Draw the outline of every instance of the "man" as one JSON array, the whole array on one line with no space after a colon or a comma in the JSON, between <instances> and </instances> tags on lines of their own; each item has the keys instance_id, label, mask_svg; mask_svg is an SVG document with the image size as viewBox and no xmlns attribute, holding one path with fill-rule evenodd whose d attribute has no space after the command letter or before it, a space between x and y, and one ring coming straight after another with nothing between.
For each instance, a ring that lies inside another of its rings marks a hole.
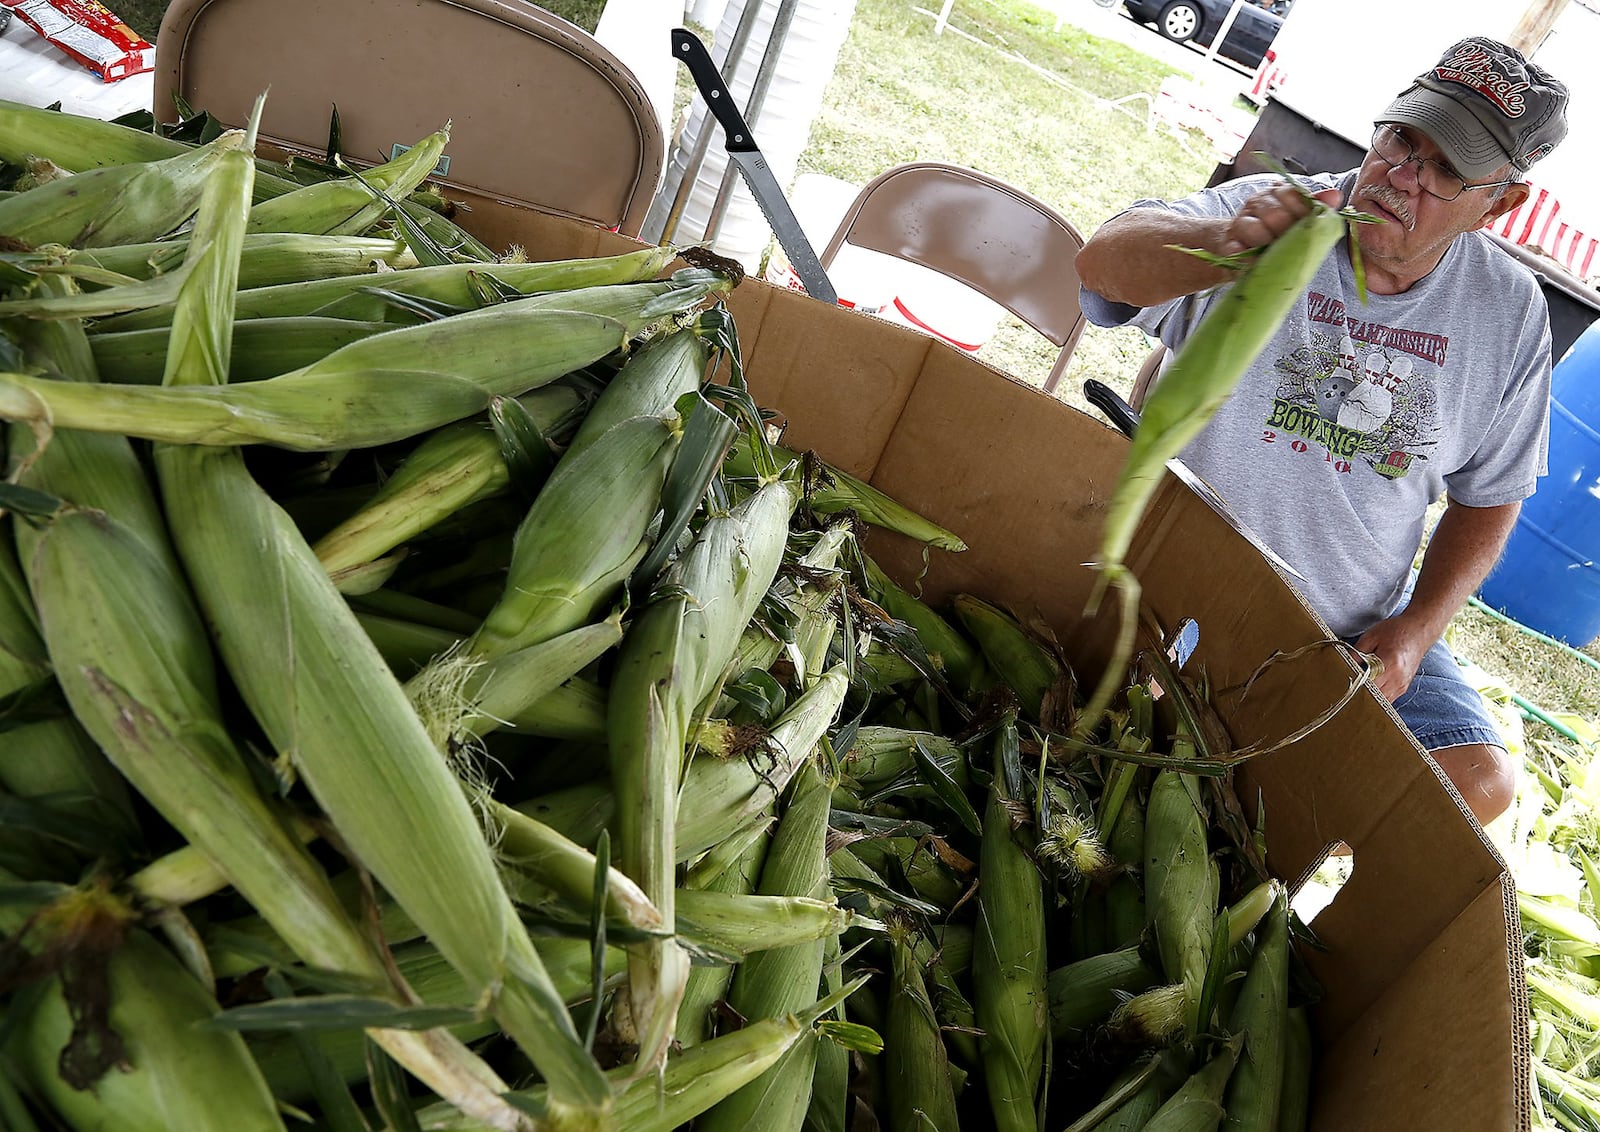
<instances>
[{"instance_id":1,"label":"man","mask_svg":"<svg viewBox=\"0 0 1600 1132\"><path fill-rule=\"evenodd\" d=\"M1376 685L1484 823L1506 810L1515 792L1514 768L1479 697L1462 679L1440 635L1495 562L1521 505L1544 472L1551 353L1547 308L1535 278L1478 230L1526 199L1525 172L1565 136L1566 87L1504 44L1475 37L1456 44L1378 116L1370 150L1357 170L1306 178L1319 200L1335 206L1346 203L1381 220L1356 232L1370 301L1360 302L1347 240L1327 258L1299 306L1183 460L1215 488L1250 528L1306 579L1298 587L1333 631L1382 663ZM1309 210L1299 192L1274 175L1244 178L1171 203L1143 200L1102 226L1077 258L1085 314L1098 325L1138 325L1175 350L1228 281L1229 273L1171 246L1229 255L1269 244ZM1429 507L1443 492L1450 501L1429 542L1420 572L1411 572Z\"/></svg>"}]
</instances>

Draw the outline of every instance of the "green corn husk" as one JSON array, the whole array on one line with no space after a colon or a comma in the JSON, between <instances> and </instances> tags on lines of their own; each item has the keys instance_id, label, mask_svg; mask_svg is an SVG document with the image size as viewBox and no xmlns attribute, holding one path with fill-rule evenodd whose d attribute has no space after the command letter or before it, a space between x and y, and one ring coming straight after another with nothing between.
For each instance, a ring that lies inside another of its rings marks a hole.
<instances>
[{"instance_id":1,"label":"green corn husk","mask_svg":"<svg viewBox=\"0 0 1600 1132\"><path fill-rule=\"evenodd\" d=\"M887 530L892 530L934 547L954 552L965 550L967 546L960 537L911 510L871 485L837 468L823 464L817 482L811 485L805 503L815 513L825 515L851 510L863 521ZM741 441L735 445L728 458L727 474L738 476L755 476L756 467L748 442ZM800 459L800 454L775 445L774 452L782 464Z\"/></svg>"},{"instance_id":2,"label":"green corn husk","mask_svg":"<svg viewBox=\"0 0 1600 1132\"><path fill-rule=\"evenodd\" d=\"M672 414L679 398L699 387L708 359L709 349L693 329L686 330L649 341L635 351L591 406L576 434L569 443L564 460L597 442L614 426L632 417L664 417Z\"/></svg>"},{"instance_id":3,"label":"green corn husk","mask_svg":"<svg viewBox=\"0 0 1600 1132\"><path fill-rule=\"evenodd\" d=\"M247 236L242 245L237 287L242 290L286 284L301 284L321 279L365 276L369 283L387 278L376 274L384 268L415 269L416 259L403 242L391 239L357 236L330 236L287 233L260 233ZM188 238L182 237L151 243L130 243L73 252L67 259L66 269L93 268L134 279L147 279L178 267L187 252Z\"/></svg>"},{"instance_id":4,"label":"green corn husk","mask_svg":"<svg viewBox=\"0 0 1600 1132\"><path fill-rule=\"evenodd\" d=\"M571 1104L603 1108L605 1088L510 905L464 795L399 686L287 516L259 491L235 451L165 448L157 451L158 472L175 520L173 532L234 680L276 747L288 755L347 843L478 990L502 986L493 1003L496 1016ZM260 650L262 640L280 641L279 648ZM252 579L247 589L233 579Z\"/></svg>"},{"instance_id":5,"label":"green corn husk","mask_svg":"<svg viewBox=\"0 0 1600 1132\"><path fill-rule=\"evenodd\" d=\"M74 1128L156 1132L184 1129L284 1130L271 1092L239 1034L209 1034L199 1027L219 1009L211 994L170 952L131 923L133 912L102 891L78 889L47 913L60 931L73 933L79 941L98 939L110 950L88 961L104 973L108 1028L120 1041L120 1049L106 1044L101 1051L121 1064L96 1071L85 1065L83 1039L106 1040L94 1031L81 998L69 1002L62 976L52 976L37 999L15 999L6 1019L10 1033L4 1049L37 1095ZM0 935L15 937L27 915L16 905L0 905ZM73 1085L62 1053L76 1036L72 1073L95 1075ZM16 884L20 878L0 872L0 883ZM47 929L41 923L28 936L30 942ZM80 982L76 993L86 995L90 987Z\"/></svg>"},{"instance_id":6,"label":"green corn husk","mask_svg":"<svg viewBox=\"0 0 1600 1132\"><path fill-rule=\"evenodd\" d=\"M592 853L542 823L509 807L490 801L490 814L500 832L496 850L502 864L533 880L565 900L573 909L588 914L593 909L597 860ZM606 882L606 914L614 920L644 931L660 930L663 923L659 912L632 880L613 867Z\"/></svg>"},{"instance_id":7,"label":"green corn husk","mask_svg":"<svg viewBox=\"0 0 1600 1132\"><path fill-rule=\"evenodd\" d=\"M63 505L42 529L20 528L17 533L42 625L63 689L77 716L121 771L289 939L297 954L317 966L344 974L377 994L392 993L382 961L345 912L279 808L263 796L222 721L207 635L167 540L147 480L129 445L114 437L64 434L35 458L23 481L90 506ZM211 298L230 279L252 166L245 151L234 151L208 184L190 250L205 269L194 273L192 303L214 327L227 325L226 301ZM374 1030L374 1037L442 1095L509 1130L518 1122L494 1093L504 1086L466 1049L436 1035ZM85 365L86 345L67 323L37 325L29 332L70 369ZM193 329L186 310L173 339L173 366L180 371L207 363L192 351L205 330ZM254 557L238 576L253 577Z\"/></svg>"},{"instance_id":8,"label":"green corn husk","mask_svg":"<svg viewBox=\"0 0 1600 1132\"><path fill-rule=\"evenodd\" d=\"M551 1082L555 1107L598 1123L610 1101L609 1089L567 1014L505 892L476 820L453 772L440 758L400 687L287 516L256 484L237 451L162 446L153 455L175 545L235 686L281 757L291 761L349 848L467 979L474 992L492 996L492 1012ZM231 295L250 179L243 177L243 191L230 201L222 192L214 236L203 209L193 242L212 235L213 245L191 255L201 262L179 301L167 381L178 386L219 381L227 369ZM484 1066L466 1086L496 1090L499 1084ZM480 1112L503 1113L506 1105L497 1099L474 1107ZM508 1112L501 1126L516 1127Z\"/></svg>"},{"instance_id":9,"label":"green corn husk","mask_svg":"<svg viewBox=\"0 0 1600 1132\"><path fill-rule=\"evenodd\" d=\"M980 686L985 665L981 652L976 648L942 616L893 582L872 559L866 558L866 569L872 598L893 617L912 626L932 658L943 670L953 690L960 694L970 694Z\"/></svg>"},{"instance_id":10,"label":"green corn husk","mask_svg":"<svg viewBox=\"0 0 1600 1132\"><path fill-rule=\"evenodd\" d=\"M746 628L741 639L735 664L737 671L769 671L781 655L787 655L803 684L815 678L822 670L837 620L829 610L837 599L846 578L839 566L839 557L854 535L842 524L827 528L797 563L797 577L780 576L765 599L789 612L793 625L784 640L759 619ZM732 701L726 699L717 706L719 711L733 711Z\"/></svg>"},{"instance_id":11,"label":"green corn husk","mask_svg":"<svg viewBox=\"0 0 1600 1132\"><path fill-rule=\"evenodd\" d=\"M1016 773L1018 739L1014 716L1008 716L996 733L994 773L985 814L980 866L979 915L973 950L974 1003L978 1025L987 1035L980 1048L996 1132L1035 1132L1035 1096L1042 1071L1044 1042L1048 1027L1045 957L1045 917L1042 879L1033 861L1018 841L1012 827L1013 806L1021 801L1007 775Z\"/></svg>"},{"instance_id":12,"label":"green corn husk","mask_svg":"<svg viewBox=\"0 0 1600 1132\"><path fill-rule=\"evenodd\" d=\"M313 548L337 584L343 574L371 562L468 505L503 492L509 484L508 470L493 431L476 421L441 428L423 440L366 504L315 542ZM550 385L524 395L519 401L543 432L581 405L581 395L566 385Z\"/></svg>"},{"instance_id":13,"label":"green corn husk","mask_svg":"<svg viewBox=\"0 0 1600 1132\"><path fill-rule=\"evenodd\" d=\"M251 208L246 230L251 233L296 233L330 235L361 235L387 213L389 205L362 184L361 180L397 200L405 197L432 173L449 139L449 124L423 139L388 162L352 176L309 185L255 205Z\"/></svg>"},{"instance_id":14,"label":"green corn husk","mask_svg":"<svg viewBox=\"0 0 1600 1132\"><path fill-rule=\"evenodd\" d=\"M981 1062L976 1014L961 984L970 971L973 948L973 930L965 925L947 923L932 940L926 936L918 936L913 945L914 958L926 975L925 985L930 982L929 993L948 1048L963 1065L976 1068Z\"/></svg>"},{"instance_id":15,"label":"green corn husk","mask_svg":"<svg viewBox=\"0 0 1600 1132\"><path fill-rule=\"evenodd\" d=\"M959 1128L948 1056L919 965L905 942L891 938L891 975L885 1044L890 1132L956 1132Z\"/></svg>"},{"instance_id":16,"label":"green corn husk","mask_svg":"<svg viewBox=\"0 0 1600 1132\"><path fill-rule=\"evenodd\" d=\"M175 230L197 211L204 185L224 155L246 144L244 131L228 131L207 145L159 161L103 167L58 180L0 202L0 234L36 247L45 244L88 247L151 241Z\"/></svg>"},{"instance_id":17,"label":"green corn husk","mask_svg":"<svg viewBox=\"0 0 1600 1132\"><path fill-rule=\"evenodd\" d=\"M477 304L474 282L483 279L524 294L573 291L593 287L639 283L656 277L676 253L669 247L656 247L614 256L535 263L457 264L418 268L385 274L378 280L360 277L288 283L239 292L234 303L236 320L291 317L334 317L360 321L402 322L405 318L383 294L373 293L378 282L382 291L437 303L446 307L469 308ZM96 326L99 332L155 328L170 325L173 309L167 304L105 320Z\"/></svg>"},{"instance_id":18,"label":"green corn husk","mask_svg":"<svg viewBox=\"0 0 1600 1132\"><path fill-rule=\"evenodd\" d=\"M1253 958L1230 1019L1230 1032L1243 1038L1244 1046L1226 1092L1226 1128L1231 1132L1277 1132L1284 1081L1289 979L1289 936L1287 899L1277 894L1260 930Z\"/></svg>"},{"instance_id":19,"label":"green corn husk","mask_svg":"<svg viewBox=\"0 0 1600 1132\"><path fill-rule=\"evenodd\" d=\"M413 436L483 411L495 396L516 396L619 350L626 340L655 322L662 305L691 305L724 283L697 276L685 283L640 284L560 295L570 309L551 309L547 297L534 297L368 337L336 350L320 361L278 377L241 386L63 386L17 374L0 374L0 417L54 427L113 432L166 443L226 446L261 442L308 452L369 447Z\"/></svg>"},{"instance_id":20,"label":"green corn husk","mask_svg":"<svg viewBox=\"0 0 1600 1132\"><path fill-rule=\"evenodd\" d=\"M719 759L700 754L691 761L678 802L675 839L677 861L688 861L762 820L778 794L784 790L837 717L848 691L848 680L842 665L822 674L773 725L762 747L748 758Z\"/></svg>"},{"instance_id":21,"label":"green corn husk","mask_svg":"<svg viewBox=\"0 0 1600 1132\"><path fill-rule=\"evenodd\" d=\"M620 589L652 543L648 530L661 505L661 493L682 436L681 423L675 418L633 417L618 423L590 445L562 457L517 530L503 596L465 647L469 656L492 657L535 644L588 622L598 609L617 599Z\"/></svg>"},{"instance_id":22,"label":"green corn husk","mask_svg":"<svg viewBox=\"0 0 1600 1132\"><path fill-rule=\"evenodd\" d=\"M830 791L817 766L808 763L796 777L763 865L758 893L770 896L821 897L827 890L826 839ZM800 1132L809 1103L816 1056L816 1038L803 1038L778 1063L761 1076L710 1110L696 1124L704 1132L726 1132L756 1128L780 1132ZM815 998L822 976L823 947L820 935L816 941L762 951L747 958L735 971L727 1000L741 1017L758 1018L790 1014Z\"/></svg>"},{"instance_id":23,"label":"green corn husk","mask_svg":"<svg viewBox=\"0 0 1600 1132\"><path fill-rule=\"evenodd\" d=\"M660 1074L629 1079L630 1066L610 1071L607 1076L618 1088L615 1111L619 1128L632 1132L673 1132L764 1073L800 1041L813 1034L815 1023L861 986L862 977L800 1012L759 1020L736 1031L708 1040L668 1058ZM429 1106L418 1115L424 1132L480 1132L481 1127L439 1106ZM543 1090L530 1090L524 1095L533 1107L544 1103Z\"/></svg>"},{"instance_id":24,"label":"green corn husk","mask_svg":"<svg viewBox=\"0 0 1600 1132\"><path fill-rule=\"evenodd\" d=\"M42 157L74 173L102 166L158 161L191 150L190 146L144 131L93 118L70 114L0 99L0 160L23 166L30 157Z\"/></svg>"},{"instance_id":25,"label":"green corn husk","mask_svg":"<svg viewBox=\"0 0 1600 1132\"><path fill-rule=\"evenodd\" d=\"M1203 1021L1198 1018L1201 992L1210 955L1217 904L1216 880L1207 850L1206 821L1198 805L1194 777L1169 768L1158 772L1151 789L1145 828L1145 867L1146 903L1167 980L1183 984L1188 1002L1187 1031L1192 1036L1198 1033Z\"/></svg>"},{"instance_id":26,"label":"green corn husk","mask_svg":"<svg viewBox=\"0 0 1600 1132\"><path fill-rule=\"evenodd\" d=\"M1159 980L1157 974L1150 970L1137 947L1126 947L1119 950L1088 957L1050 972L1047 979L1050 1031L1055 1040L1063 1040L1080 1036L1091 1027L1107 1018L1124 996L1138 994L1155 986Z\"/></svg>"},{"instance_id":27,"label":"green corn husk","mask_svg":"<svg viewBox=\"0 0 1600 1132\"><path fill-rule=\"evenodd\" d=\"M688 1048L707 1040L711 1034L712 1011L724 999L733 976L733 965L694 966L688 976L673 1035L681 1048ZM700 890L731 895L749 895L754 893L770 839L764 834L759 837L743 842L741 851ZM688 893L686 888L678 893L679 900Z\"/></svg>"},{"instance_id":28,"label":"green corn husk","mask_svg":"<svg viewBox=\"0 0 1600 1132\"><path fill-rule=\"evenodd\" d=\"M170 444L225 446L264 443L301 451L321 451L373 446L407 438L483 411L495 395L512 396L551 381L622 347L628 328L613 320L573 311L520 311L508 306L363 338L291 373L244 385L152 388L134 385L65 387L15 374L0 374L0 417L54 427L117 433Z\"/></svg>"},{"instance_id":29,"label":"green corn husk","mask_svg":"<svg viewBox=\"0 0 1600 1132\"><path fill-rule=\"evenodd\" d=\"M765 486L729 513L711 516L692 545L669 570L659 597L638 616L623 642L610 688L608 727L616 808L617 861L659 907L666 927L674 925L675 866L678 858L675 831L681 765L692 713L712 693L737 646L741 633L780 566L794 494L788 484L778 481ZM687 974L687 958L675 943L663 940L630 948L630 1009L641 1038L638 1071L648 1073L662 1063Z\"/></svg>"},{"instance_id":30,"label":"green corn husk","mask_svg":"<svg viewBox=\"0 0 1600 1132\"><path fill-rule=\"evenodd\" d=\"M1071 1125L1072 1132L1085 1128L1090 1132L1140 1132L1155 1113L1186 1080L1183 1054L1174 1050L1161 1055L1154 1064L1137 1064L1127 1069L1113 1081L1100 1105ZM1096 1113L1102 1113L1098 1120L1093 1119Z\"/></svg>"},{"instance_id":31,"label":"green corn husk","mask_svg":"<svg viewBox=\"0 0 1600 1132\"><path fill-rule=\"evenodd\" d=\"M824 898L791 895L726 893L713 890L680 888L676 896L679 932L727 953L741 956L825 939L855 927L875 929L881 925L837 904L829 895Z\"/></svg>"},{"instance_id":32,"label":"green corn husk","mask_svg":"<svg viewBox=\"0 0 1600 1132\"><path fill-rule=\"evenodd\" d=\"M1063 678L1063 670L1059 661L1030 637L1014 617L995 606L969 594L962 594L952 598L952 607L962 625L978 643L985 659L998 678L1015 692L1029 718L1038 720L1047 697Z\"/></svg>"},{"instance_id":33,"label":"green corn husk","mask_svg":"<svg viewBox=\"0 0 1600 1132\"><path fill-rule=\"evenodd\" d=\"M830 1040L818 1042L811 1088L811 1098L805 1114L803 1132L846 1132L849 1112L850 1052L841 1044ZM824 940L823 965L823 990L826 995L837 994L843 987L842 952L839 936L830 936ZM831 1016L830 1020L845 1021L842 1003Z\"/></svg>"},{"instance_id":34,"label":"green corn husk","mask_svg":"<svg viewBox=\"0 0 1600 1132\"><path fill-rule=\"evenodd\" d=\"M476 1004L463 978L430 944L420 940L395 946L394 961L402 977L424 1004L472 1007ZM309 1073L298 1050L287 1037L266 1034L247 1037L248 1044L276 1098L299 1105L312 1096L313 1088ZM540 954L556 988L570 1007L588 1000L592 990L592 946L588 940L552 937L539 940ZM322 1030L312 1035L318 1049L329 1059L340 1080L352 1086L368 1077L364 1034L354 1030ZM461 1023L449 1029L462 1042L474 1042L495 1032L497 1028L492 1019ZM606 975L609 980L620 976L625 966L625 955L619 947L606 949Z\"/></svg>"},{"instance_id":35,"label":"green corn husk","mask_svg":"<svg viewBox=\"0 0 1600 1132\"><path fill-rule=\"evenodd\" d=\"M322 360L337 349L391 328L388 324L308 317L292 319L265 319L241 321L234 324L234 350L227 379L233 383L267 380ZM113 383L129 385L160 385L164 377L166 349L171 334L167 328L95 334L90 339L97 368Z\"/></svg>"},{"instance_id":36,"label":"green corn husk","mask_svg":"<svg viewBox=\"0 0 1600 1132\"><path fill-rule=\"evenodd\" d=\"M1241 1039L1234 1038L1223 1044L1206 1064L1192 1075L1152 1116L1144 1128L1144 1132L1216 1132L1224 1116L1222 1098L1239 1056Z\"/></svg>"},{"instance_id":37,"label":"green corn husk","mask_svg":"<svg viewBox=\"0 0 1600 1132\"><path fill-rule=\"evenodd\" d=\"M846 788L859 795L865 795L885 789L897 781L917 774L917 764L914 752L918 744L953 781L964 790L969 787L969 773L962 748L950 739L934 733L882 726L867 725L859 728L854 745L841 756L841 778Z\"/></svg>"},{"instance_id":38,"label":"green corn husk","mask_svg":"<svg viewBox=\"0 0 1600 1132\"><path fill-rule=\"evenodd\" d=\"M1284 1035L1284 1057L1283 1080L1277 1126L1281 1132L1302 1132L1308 1127L1313 1069L1313 1039L1305 1007L1293 1007L1287 1011Z\"/></svg>"}]
</instances>

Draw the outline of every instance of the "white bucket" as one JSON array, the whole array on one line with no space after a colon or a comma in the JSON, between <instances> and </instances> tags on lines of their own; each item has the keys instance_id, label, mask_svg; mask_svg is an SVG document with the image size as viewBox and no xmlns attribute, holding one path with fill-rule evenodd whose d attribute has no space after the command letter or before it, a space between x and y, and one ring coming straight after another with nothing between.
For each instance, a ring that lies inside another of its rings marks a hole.
<instances>
[{"instance_id":1,"label":"white bucket","mask_svg":"<svg viewBox=\"0 0 1600 1132\"><path fill-rule=\"evenodd\" d=\"M749 125L778 184L788 189L854 14L855 0L799 0L759 115ZM653 203L643 231L649 233L661 231L702 129L713 130L703 161L672 237L679 244L702 239L728 163L722 129L707 115L704 100L696 95L691 102L689 119L670 158L663 188ZM761 4L748 41L733 72L723 71L731 95L742 110L748 103L779 6L778 0L728 0L714 38L713 59L720 59L734 36L746 3ZM772 236L770 227L741 179L737 177L713 249L756 272Z\"/></svg>"}]
</instances>

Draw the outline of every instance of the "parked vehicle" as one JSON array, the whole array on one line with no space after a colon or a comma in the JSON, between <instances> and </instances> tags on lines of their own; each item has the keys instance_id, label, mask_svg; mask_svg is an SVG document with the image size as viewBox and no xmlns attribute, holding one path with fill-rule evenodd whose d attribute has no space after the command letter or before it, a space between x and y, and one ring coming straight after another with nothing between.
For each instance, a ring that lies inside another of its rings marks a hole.
<instances>
[{"instance_id":1,"label":"parked vehicle","mask_svg":"<svg viewBox=\"0 0 1600 1132\"><path fill-rule=\"evenodd\" d=\"M1209 47L1233 7L1233 0L1123 0L1124 7L1138 21L1152 24L1162 36L1176 42L1192 42ZM1249 67L1257 67L1274 39L1293 0L1245 0L1219 51L1219 55Z\"/></svg>"}]
</instances>

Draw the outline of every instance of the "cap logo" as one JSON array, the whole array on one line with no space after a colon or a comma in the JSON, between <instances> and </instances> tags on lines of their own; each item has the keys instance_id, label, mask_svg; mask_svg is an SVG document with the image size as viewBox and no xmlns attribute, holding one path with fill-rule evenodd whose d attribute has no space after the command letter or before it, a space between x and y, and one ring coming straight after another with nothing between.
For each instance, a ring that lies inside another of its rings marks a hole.
<instances>
[{"instance_id":1,"label":"cap logo","mask_svg":"<svg viewBox=\"0 0 1600 1132\"><path fill-rule=\"evenodd\" d=\"M1531 85L1525 81L1517 82L1496 68L1494 59L1484 50L1477 48L1463 48L1433 70L1439 80L1459 83L1471 88L1492 102L1508 117L1517 118L1525 112L1526 106L1523 94Z\"/></svg>"}]
</instances>

